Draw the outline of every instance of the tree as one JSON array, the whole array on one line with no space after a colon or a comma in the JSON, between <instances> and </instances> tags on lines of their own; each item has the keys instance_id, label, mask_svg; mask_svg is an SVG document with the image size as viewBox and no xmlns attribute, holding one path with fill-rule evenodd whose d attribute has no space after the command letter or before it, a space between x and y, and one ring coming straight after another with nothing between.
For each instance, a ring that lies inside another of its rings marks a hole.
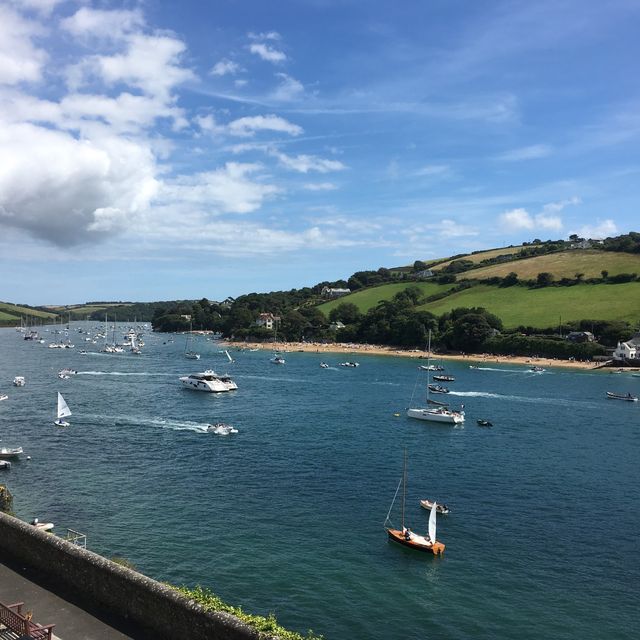
<instances>
[{"instance_id":1,"label":"tree","mask_svg":"<svg viewBox=\"0 0 640 640\"><path fill-rule=\"evenodd\" d=\"M608 278L609 274L610 273L606 270L602 270L601 273L602 279L605 280Z\"/></svg>"},{"instance_id":2,"label":"tree","mask_svg":"<svg viewBox=\"0 0 640 640\"><path fill-rule=\"evenodd\" d=\"M455 349L463 351L475 352L479 349L486 339L492 335L493 330L483 314L471 313L463 316L454 322L450 335L450 346Z\"/></svg>"},{"instance_id":3,"label":"tree","mask_svg":"<svg viewBox=\"0 0 640 640\"><path fill-rule=\"evenodd\" d=\"M506 287L515 286L518 282L518 277L517 273L513 272L510 272L509 274L502 279L501 286Z\"/></svg>"},{"instance_id":4,"label":"tree","mask_svg":"<svg viewBox=\"0 0 640 640\"><path fill-rule=\"evenodd\" d=\"M551 285L554 281L554 277L552 273L548 272L541 272L537 274L536 285L539 287L546 287Z\"/></svg>"},{"instance_id":5,"label":"tree","mask_svg":"<svg viewBox=\"0 0 640 640\"><path fill-rule=\"evenodd\" d=\"M358 322L362 318L362 314L356 305L352 303L346 303L346 302L338 305L329 312L329 321L334 322L340 321L346 324L350 324Z\"/></svg>"},{"instance_id":6,"label":"tree","mask_svg":"<svg viewBox=\"0 0 640 640\"><path fill-rule=\"evenodd\" d=\"M424 261L416 260L413 265L413 271L416 272L422 271L427 269L427 265Z\"/></svg>"}]
</instances>

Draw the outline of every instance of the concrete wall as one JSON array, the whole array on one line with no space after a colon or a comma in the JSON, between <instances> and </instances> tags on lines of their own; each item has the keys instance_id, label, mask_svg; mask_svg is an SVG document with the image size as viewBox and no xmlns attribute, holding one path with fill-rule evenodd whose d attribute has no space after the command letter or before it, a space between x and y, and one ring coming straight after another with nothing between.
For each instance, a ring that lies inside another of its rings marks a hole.
<instances>
[{"instance_id":1,"label":"concrete wall","mask_svg":"<svg viewBox=\"0 0 640 640\"><path fill-rule=\"evenodd\" d=\"M192 640L258 640L258 633L233 616L223 613L207 613L198 605L158 582L48 533L42 532L16 518L0 513L0 550L42 573L85 601L100 605L117 616L131 621L154 632L154 638L188 638Z\"/></svg>"}]
</instances>

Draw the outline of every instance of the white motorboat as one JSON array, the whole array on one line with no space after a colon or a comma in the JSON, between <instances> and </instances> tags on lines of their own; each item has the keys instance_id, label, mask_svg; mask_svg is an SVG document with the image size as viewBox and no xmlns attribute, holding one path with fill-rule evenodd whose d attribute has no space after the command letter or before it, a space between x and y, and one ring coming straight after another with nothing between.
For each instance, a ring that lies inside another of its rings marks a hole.
<instances>
[{"instance_id":1,"label":"white motorboat","mask_svg":"<svg viewBox=\"0 0 640 640\"><path fill-rule=\"evenodd\" d=\"M6 394L0 394L0 401L2 401L7 400L9 396Z\"/></svg>"},{"instance_id":2,"label":"white motorboat","mask_svg":"<svg viewBox=\"0 0 640 640\"><path fill-rule=\"evenodd\" d=\"M65 421L64 418L71 416L72 414L67 404L62 395L58 391L57 406L57 419L53 422L58 426L65 427L70 426L70 423Z\"/></svg>"},{"instance_id":3,"label":"white motorboat","mask_svg":"<svg viewBox=\"0 0 640 640\"><path fill-rule=\"evenodd\" d=\"M281 365L285 365L286 361L283 357L278 354L274 354L274 357L270 359L270 362L274 364Z\"/></svg>"},{"instance_id":4,"label":"white motorboat","mask_svg":"<svg viewBox=\"0 0 640 640\"><path fill-rule=\"evenodd\" d=\"M450 510L448 506L444 504L437 503L428 499L419 500L421 507L425 509L430 511L435 504L436 508L436 512L440 514L449 514Z\"/></svg>"},{"instance_id":5,"label":"white motorboat","mask_svg":"<svg viewBox=\"0 0 640 640\"><path fill-rule=\"evenodd\" d=\"M321 362L320 365L321 368L328 369L329 367L329 365L327 363L323 362Z\"/></svg>"},{"instance_id":6,"label":"white motorboat","mask_svg":"<svg viewBox=\"0 0 640 640\"><path fill-rule=\"evenodd\" d=\"M46 523L43 523L39 522L38 518L34 518L34 519L31 523L31 525L40 530L46 532L50 531L54 528L54 524L50 522Z\"/></svg>"},{"instance_id":7,"label":"white motorboat","mask_svg":"<svg viewBox=\"0 0 640 640\"><path fill-rule=\"evenodd\" d=\"M238 430L232 426L225 423L217 423L215 424L211 424L207 426L207 431L214 434L219 435L226 435L238 433Z\"/></svg>"},{"instance_id":8,"label":"white motorboat","mask_svg":"<svg viewBox=\"0 0 640 640\"><path fill-rule=\"evenodd\" d=\"M25 378L22 376L15 376L13 380L13 385L17 387L25 386L26 382Z\"/></svg>"},{"instance_id":9,"label":"white motorboat","mask_svg":"<svg viewBox=\"0 0 640 640\"><path fill-rule=\"evenodd\" d=\"M227 375L219 375L210 369L200 373L196 373L185 376L179 378L183 385L188 388L194 390L213 393L226 392L238 389L237 384Z\"/></svg>"},{"instance_id":10,"label":"white motorboat","mask_svg":"<svg viewBox=\"0 0 640 640\"><path fill-rule=\"evenodd\" d=\"M77 371L72 369L66 368L63 369L59 371L59 374L70 376L78 374L77 373Z\"/></svg>"},{"instance_id":11,"label":"white motorboat","mask_svg":"<svg viewBox=\"0 0 640 640\"><path fill-rule=\"evenodd\" d=\"M9 470L11 467L11 462L7 460L0 460L0 470L4 469L5 470Z\"/></svg>"},{"instance_id":12,"label":"white motorboat","mask_svg":"<svg viewBox=\"0 0 640 640\"><path fill-rule=\"evenodd\" d=\"M355 362L347 361L348 362L339 363L339 366L343 367L347 367L354 368L359 366L359 363Z\"/></svg>"},{"instance_id":13,"label":"white motorboat","mask_svg":"<svg viewBox=\"0 0 640 640\"><path fill-rule=\"evenodd\" d=\"M16 458L23 453L23 447L0 447L0 458Z\"/></svg>"}]
</instances>

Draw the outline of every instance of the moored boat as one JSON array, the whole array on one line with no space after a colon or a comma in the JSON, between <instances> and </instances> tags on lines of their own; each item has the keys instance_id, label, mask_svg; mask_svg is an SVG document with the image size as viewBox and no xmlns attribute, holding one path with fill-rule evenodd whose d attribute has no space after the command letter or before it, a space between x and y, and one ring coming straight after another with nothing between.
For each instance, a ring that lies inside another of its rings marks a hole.
<instances>
[{"instance_id":1,"label":"moored boat","mask_svg":"<svg viewBox=\"0 0 640 640\"><path fill-rule=\"evenodd\" d=\"M455 377L450 375L433 375L433 380L445 382L453 382L455 381Z\"/></svg>"},{"instance_id":2,"label":"moored boat","mask_svg":"<svg viewBox=\"0 0 640 640\"><path fill-rule=\"evenodd\" d=\"M441 514L445 514L445 515L450 513L449 507L445 504L439 504L433 501L426 499L422 499L420 502L421 507L427 510L431 510L435 504L437 514L438 513Z\"/></svg>"},{"instance_id":3,"label":"moored boat","mask_svg":"<svg viewBox=\"0 0 640 640\"><path fill-rule=\"evenodd\" d=\"M15 376L13 380L13 385L17 387L25 386L26 382L25 378L22 376Z\"/></svg>"},{"instance_id":4,"label":"moored boat","mask_svg":"<svg viewBox=\"0 0 640 640\"><path fill-rule=\"evenodd\" d=\"M638 396L633 395L630 393L625 394L621 394L613 392L606 392L607 398L627 401L634 402L638 402Z\"/></svg>"},{"instance_id":5,"label":"moored boat","mask_svg":"<svg viewBox=\"0 0 640 640\"><path fill-rule=\"evenodd\" d=\"M16 458L23 453L23 447L0 447L0 458Z\"/></svg>"}]
</instances>

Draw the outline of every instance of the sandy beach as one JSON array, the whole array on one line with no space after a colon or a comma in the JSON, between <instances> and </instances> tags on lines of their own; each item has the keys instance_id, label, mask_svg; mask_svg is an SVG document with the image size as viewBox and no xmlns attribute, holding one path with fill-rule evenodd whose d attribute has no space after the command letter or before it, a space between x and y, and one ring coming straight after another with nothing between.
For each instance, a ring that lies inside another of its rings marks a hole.
<instances>
[{"instance_id":1,"label":"sandy beach","mask_svg":"<svg viewBox=\"0 0 640 640\"><path fill-rule=\"evenodd\" d=\"M377 345L337 343L331 344L299 342L258 343L238 342L225 342L235 348L264 350L270 352L276 350L282 352L307 352L321 354L348 354L352 356L359 354L384 355L426 359L428 355L426 351L418 350L405 350ZM431 358L436 359L465 361L472 365L491 364L511 364L527 366L560 367L588 370L598 368L600 363L543 358L481 354L468 354L460 355L431 353Z\"/></svg>"}]
</instances>

